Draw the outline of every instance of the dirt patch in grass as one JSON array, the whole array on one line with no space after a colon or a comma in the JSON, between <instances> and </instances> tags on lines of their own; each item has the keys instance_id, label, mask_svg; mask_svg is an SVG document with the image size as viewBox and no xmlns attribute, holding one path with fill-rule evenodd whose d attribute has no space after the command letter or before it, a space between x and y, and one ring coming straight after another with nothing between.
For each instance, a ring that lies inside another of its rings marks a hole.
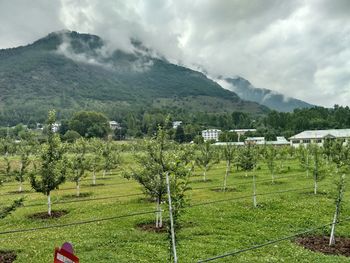
<instances>
[{"instance_id":1,"label":"dirt patch in grass","mask_svg":"<svg viewBox=\"0 0 350 263\"><path fill-rule=\"evenodd\" d=\"M76 194L72 194L64 195L61 197L64 199L79 198L83 198L92 196L94 194L91 192L83 192L79 194L81 195L77 196Z\"/></svg>"},{"instance_id":2,"label":"dirt patch in grass","mask_svg":"<svg viewBox=\"0 0 350 263\"><path fill-rule=\"evenodd\" d=\"M15 261L17 257L16 253L12 251L6 251L0 250L0 263L11 263Z\"/></svg>"},{"instance_id":3,"label":"dirt patch in grass","mask_svg":"<svg viewBox=\"0 0 350 263\"><path fill-rule=\"evenodd\" d=\"M350 257L350 238L343 237L339 237L335 239L335 245L333 246L329 246L329 237L323 236L304 236L306 237L301 237L296 239L295 241L298 245L303 246L303 247L312 251L319 252L326 254L337 255L342 255L348 257Z\"/></svg>"},{"instance_id":4,"label":"dirt patch in grass","mask_svg":"<svg viewBox=\"0 0 350 263\"><path fill-rule=\"evenodd\" d=\"M167 228L166 224L163 221L163 226L160 228L156 228L155 223L156 222L143 222L145 223L140 223L135 226L140 230L149 232L160 233L166 233L168 231Z\"/></svg>"},{"instance_id":5,"label":"dirt patch in grass","mask_svg":"<svg viewBox=\"0 0 350 263\"><path fill-rule=\"evenodd\" d=\"M69 213L67 210L54 210L51 212L51 216L49 216L47 212L41 212L32 214L27 217L30 219L48 219L59 218Z\"/></svg>"}]
</instances>

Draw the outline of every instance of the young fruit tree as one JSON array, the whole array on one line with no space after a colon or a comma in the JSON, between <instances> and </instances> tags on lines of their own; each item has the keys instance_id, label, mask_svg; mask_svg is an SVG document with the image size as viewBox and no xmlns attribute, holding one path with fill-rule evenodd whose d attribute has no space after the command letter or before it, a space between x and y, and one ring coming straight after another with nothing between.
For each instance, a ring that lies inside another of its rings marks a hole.
<instances>
[{"instance_id":1,"label":"young fruit tree","mask_svg":"<svg viewBox=\"0 0 350 263\"><path fill-rule=\"evenodd\" d=\"M18 169L13 169L13 171L11 171L11 175L15 176L15 180L19 182L19 192L22 192L23 188L23 183L29 173L28 169L31 162L30 158L33 151L33 145L26 141L21 141L17 147L17 154L18 152L20 158L19 161L19 165Z\"/></svg>"},{"instance_id":2,"label":"young fruit tree","mask_svg":"<svg viewBox=\"0 0 350 263\"><path fill-rule=\"evenodd\" d=\"M11 139L9 138L5 138L0 140L0 149L4 159L5 165L2 170L2 174L8 179L11 175L12 164L10 158L10 154L15 152L15 145Z\"/></svg>"},{"instance_id":3,"label":"young fruit tree","mask_svg":"<svg viewBox=\"0 0 350 263\"><path fill-rule=\"evenodd\" d=\"M119 152L115 149L113 147L112 143L109 141L108 141L103 144L102 148L103 168L103 178L107 174L113 169L114 169L119 165L121 161Z\"/></svg>"},{"instance_id":4,"label":"young fruit tree","mask_svg":"<svg viewBox=\"0 0 350 263\"><path fill-rule=\"evenodd\" d=\"M345 189L345 174L340 175L340 179L337 185L337 194L335 202L336 207L332 223L331 227L331 231L329 243L329 246L331 246L335 245L335 235L336 225L338 221L339 216L341 211L343 198Z\"/></svg>"},{"instance_id":5,"label":"young fruit tree","mask_svg":"<svg viewBox=\"0 0 350 263\"><path fill-rule=\"evenodd\" d=\"M310 151L312 161L312 165L311 167L313 175L314 183L314 194L317 194L318 186L318 182L323 178L324 170L324 169L321 151L320 147L317 145L310 145L309 149Z\"/></svg>"},{"instance_id":6,"label":"young fruit tree","mask_svg":"<svg viewBox=\"0 0 350 263\"><path fill-rule=\"evenodd\" d=\"M196 157L196 163L198 166L203 168L203 181L206 181L207 177L206 179L207 172L211 169L213 165L219 162L219 156L218 152L214 149L209 141L207 141L202 144L199 145L199 152Z\"/></svg>"},{"instance_id":7,"label":"young fruit tree","mask_svg":"<svg viewBox=\"0 0 350 263\"><path fill-rule=\"evenodd\" d=\"M272 180L272 183L274 183L275 177L275 163L277 152L275 147L273 146L266 146L264 153L264 159L266 163L267 167L270 172Z\"/></svg>"},{"instance_id":8,"label":"young fruit tree","mask_svg":"<svg viewBox=\"0 0 350 263\"><path fill-rule=\"evenodd\" d=\"M227 178L229 175L231 171L231 167L233 162L235 161L237 153L237 148L233 145L227 142L222 151L223 158L226 162L226 168L223 185L223 191L226 191L227 185Z\"/></svg>"},{"instance_id":9,"label":"young fruit tree","mask_svg":"<svg viewBox=\"0 0 350 263\"><path fill-rule=\"evenodd\" d=\"M125 178L132 178L138 182L143 188L144 193L156 201L156 228L163 228L162 210L161 206L167 194L166 173L170 176L171 192L172 192L175 222L176 222L176 217L180 212L180 207L184 204L181 195L186 190L186 184L180 178L185 178L189 170L182 160L184 157L179 155L180 153L176 152L177 145L168 139L168 134L160 127L157 132L156 136L150 140L144 141L144 151L135 153L135 159L138 165L134 168L132 168L131 172L125 174Z\"/></svg>"},{"instance_id":10,"label":"young fruit tree","mask_svg":"<svg viewBox=\"0 0 350 263\"><path fill-rule=\"evenodd\" d=\"M188 167L188 163L183 161L187 152L182 149L178 149L175 144L171 149L167 151L169 167L168 172L166 172L166 176L168 199L169 218L170 222L170 227L168 233L168 238L170 245L169 247L173 247L170 251L170 261L173 259L177 263L176 248L176 244L178 244L178 239L176 238L176 234L177 230L181 227L181 222L182 216L185 211L185 207L189 204L189 199L186 193L190 189L189 184L189 179L192 171Z\"/></svg>"},{"instance_id":11,"label":"young fruit tree","mask_svg":"<svg viewBox=\"0 0 350 263\"><path fill-rule=\"evenodd\" d=\"M306 146L302 145L298 148L297 153L297 154L299 161L299 163L302 169L306 171L307 178L309 175L309 171L311 170L310 157L310 146Z\"/></svg>"},{"instance_id":12,"label":"young fruit tree","mask_svg":"<svg viewBox=\"0 0 350 263\"><path fill-rule=\"evenodd\" d=\"M248 145L241 148L240 149L238 156L238 163L242 170L246 172L246 176L248 176L248 172L252 171L255 167L256 167L258 159L257 158L257 153L253 147L252 145L248 144Z\"/></svg>"},{"instance_id":13,"label":"young fruit tree","mask_svg":"<svg viewBox=\"0 0 350 263\"><path fill-rule=\"evenodd\" d=\"M88 170L93 173L92 174L92 185L96 185L96 173L100 171L102 168L101 164L102 160L103 145L101 140L97 138L92 138L89 143L88 145L90 153L90 155L88 155Z\"/></svg>"},{"instance_id":14,"label":"young fruit tree","mask_svg":"<svg viewBox=\"0 0 350 263\"><path fill-rule=\"evenodd\" d=\"M80 183L81 179L85 177L85 172L88 168L88 164L86 156L87 148L87 143L86 139L82 138L80 138L74 142L71 146L72 156L70 157L69 164L70 169L72 172L71 176L71 180L76 183L76 196L79 197L80 195Z\"/></svg>"},{"instance_id":15,"label":"young fruit tree","mask_svg":"<svg viewBox=\"0 0 350 263\"><path fill-rule=\"evenodd\" d=\"M53 125L55 122L55 111L49 111L47 123L47 142L42 145L42 147L38 162L37 169L38 177L35 173L30 175L30 180L32 188L36 191L44 194L47 196L48 204L48 215L51 216L51 191L58 188L65 180L66 173L67 169L67 162L64 157L65 150L60 140L59 135L53 132Z\"/></svg>"},{"instance_id":16,"label":"young fruit tree","mask_svg":"<svg viewBox=\"0 0 350 263\"><path fill-rule=\"evenodd\" d=\"M339 176L339 180L337 184L337 193L335 201L336 207L334 215L332 224L330 237L329 244L331 246L335 245L335 231L339 216L340 216L345 188L345 173L348 173L350 169L350 144L344 145L344 140L336 140L331 143L329 158L336 166L336 172Z\"/></svg>"}]
</instances>

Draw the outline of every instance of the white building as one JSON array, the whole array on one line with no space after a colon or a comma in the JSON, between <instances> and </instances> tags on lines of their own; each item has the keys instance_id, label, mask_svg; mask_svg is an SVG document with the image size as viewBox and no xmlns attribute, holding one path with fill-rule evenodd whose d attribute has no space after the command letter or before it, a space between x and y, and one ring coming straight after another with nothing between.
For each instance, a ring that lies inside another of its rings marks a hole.
<instances>
[{"instance_id":1,"label":"white building","mask_svg":"<svg viewBox=\"0 0 350 263\"><path fill-rule=\"evenodd\" d=\"M215 129L209 129L207 130L203 130L202 132L202 136L205 141L209 140L213 140L217 141L219 140L219 136L221 132L221 130Z\"/></svg>"},{"instance_id":2,"label":"white building","mask_svg":"<svg viewBox=\"0 0 350 263\"><path fill-rule=\"evenodd\" d=\"M56 122L52 124L52 130L55 134L56 133L58 132L61 125L61 124Z\"/></svg>"},{"instance_id":3,"label":"white building","mask_svg":"<svg viewBox=\"0 0 350 263\"><path fill-rule=\"evenodd\" d=\"M181 121L173 121L172 124L173 129L177 129L178 126L182 125L183 122Z\"/></svg>"},{"instance_id":4,"label":"white building","mask_svg":"<svg viewBox=\"0 0 350 263\"><path fill-rule=\"evenodd\" d=\"M305 131L295 135L289 138L290 140L290 145L296 147L300 146L301 145L306 145L311 143L316 144L320 146L322 146L326 138L327 139L343 139L347 142L350 141L350 129L333 129L331 130L315 130Z\"/></svg>"},{"instance_id":5,"label":"white building","mask_svg":"<svg viewBox=\"0 0 350 263\"><path fill-rule=\"evenodd\" d=\"M121 127L119 123L115 121L109 121L109 125L112 130L120 129Z\"/></svg>"}]
</instances>

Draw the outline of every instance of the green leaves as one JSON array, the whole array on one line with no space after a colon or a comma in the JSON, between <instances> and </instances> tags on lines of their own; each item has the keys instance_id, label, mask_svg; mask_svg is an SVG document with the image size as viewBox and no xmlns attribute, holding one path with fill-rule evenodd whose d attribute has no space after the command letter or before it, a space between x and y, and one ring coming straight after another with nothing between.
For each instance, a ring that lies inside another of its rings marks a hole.
<instances>
[{"instance_id":1,"label":"green leaves","mask_svg":"<svg viewBox=\"0 0 350 263\"><path fill-rule=\"evenodd\" d=\"M65 149L60 140L60 137L52 131L52 126L55 121L55 111L50 111L48 115L48 134L47 143L43 144L41 149L40 158L37 171L40 179L35 175L31 173L30 180L31 184L34 190L38 192L41 192L47 195L53 190L57 188L60 184L64 182L67 170L67 163L64 157Z\"/></svg>"}]
</instances>

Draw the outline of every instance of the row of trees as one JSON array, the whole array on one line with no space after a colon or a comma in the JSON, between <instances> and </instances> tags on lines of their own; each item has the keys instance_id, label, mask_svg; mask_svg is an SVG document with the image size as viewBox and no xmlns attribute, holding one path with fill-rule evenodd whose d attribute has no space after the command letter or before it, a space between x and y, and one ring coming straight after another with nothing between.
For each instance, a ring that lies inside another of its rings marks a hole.
<instances>
[{"instance_id":1,"label":"row of trees","mask_svg":"<svg viewBox=\"0 0 350 263\"><path fill-rule=\"evenodd\" d=\"M342 141L327 141L322 148L316 146L300 147L297 151L290 147L284 147L278 148L271 146L258 147L253 145L239 148L229 143L220 147L211 145L209 141L198 145L181 145L170 139L169 129L165 129L160 126L154 136L149 140L145 140L142 144L142 151L135 152L135 159L137 163L130 172L125 172L125 177L134 179L142 185L144 192L156 202L156 227L163 227L162 205L167 195L171 197L175 228L179 226L181 215L189 200L186 193L189 189L189 179L195 165L203 168L203 181L207 181L207 172L222 159L226 162L226 170L223 176L223 191L227 191L227 179L232 173L232 166L246 171L246 176L257 167L258 160L264 162L271 174L271 180L274 184L276 172L284 170L284 161L289 158L298 158L302 169L313 174L315 194L317 194L317 183L334 168L335 174L341 175L338 185L337 203L334 222L338 222L344 189L344 174L348 172L350 165L349 159L350 151L350 146L344 146ZM96 181L96 173L102 169L104 175L120 163L120 158L118 152L110 142L104 142L98 139L89 139L81 138L70 144L62 143L59 135L52 132L52 127L55 121L55 112L50 112L48 117L47 142L39 146L35 142L23 141L17 144L12 144L7 140L2 140L1 147L5 162L4 173L8 175L12 175L22 184L26 176L30 177L31 186L38 192L45 194L48 200L48 213L51 214L51 191L58 188L67 178L76 183L77 195L79 195L81 180L87 175L86 171L91 171L94 185ZM10 155L14 151L20 155L18 168L13 168L11 164ZM170 178L168 186L166 177ZM335 224L331 233L335 232Z\"/></svg>"},{"instance_id":2,"label":"row of trees","mask_svg":"<svg viewBox=\"0 0 350 263\"><path fill-rule=\"evenodd\" d=\"M89 139L81 138L70 144L66 143L62 143L59 135L53 132L53 125L55 122L55 111L49 113L47 125L47 142L40 144L34 140L23 140L16 142L8 138L0 140L0 149L4 159L4 165L2 172L6 179L14 178L19 184L19 192L23 190L22 184L25 180L29 179L31 186L35 191L40 192L46 195L48 200L48 214L51 215L51 191L58 188L64 182L68 179L76 184L77 196L80 194L80 184L82 179L87 176L87 171L92 172L92 184L96 185L96 173L102 170L104 176L112 169L117 167L120 163L120 155L114 144L108 141L103 141L99 139ZM18 155L18 160L13 160L11 155Z\"/></svg>"}]
</instances>

